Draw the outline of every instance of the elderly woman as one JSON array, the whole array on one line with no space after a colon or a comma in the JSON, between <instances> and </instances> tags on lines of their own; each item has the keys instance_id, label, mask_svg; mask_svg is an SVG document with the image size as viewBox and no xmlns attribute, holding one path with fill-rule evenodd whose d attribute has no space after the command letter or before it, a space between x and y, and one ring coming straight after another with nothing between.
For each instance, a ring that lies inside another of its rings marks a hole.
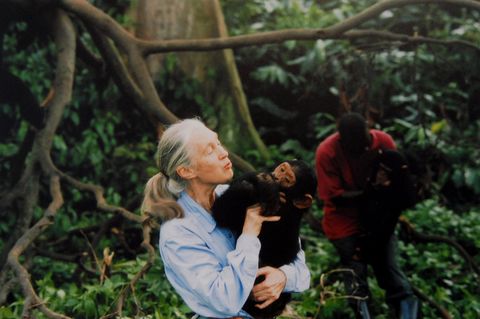
<instances>
[{"instance_id":1,"label":"elderly woman","mask_svg":"<svg viewBox=\"0 0 480 319\"><path fill-rule=\"evenodd\" d=\"M263 222L274 222L278 220L278 216L265 217L261 215L261 208L257 205L248 208L242 232L237 241L230 231L216 226L210 210L215 199L233 176L232 165L227 152L219 141L216 133L209 129L198 119L187 119L172 125L164 132L158 144L157 161L159 172L149 180L146 186L142 210L162 216L163 222L160 231L159 248L168 280L190 308L196 313L195 318L253 318L241 308L249 296L259 302L258 308L264 308L276 300L282 291L297 292L305 290L309 287L310 276L302 250L293 263L277 268L268 267L258 268L260 244L258 238ZM260 275L264 275L266 280L254 286L255 278Z\"/></svg>"}]
</instances>

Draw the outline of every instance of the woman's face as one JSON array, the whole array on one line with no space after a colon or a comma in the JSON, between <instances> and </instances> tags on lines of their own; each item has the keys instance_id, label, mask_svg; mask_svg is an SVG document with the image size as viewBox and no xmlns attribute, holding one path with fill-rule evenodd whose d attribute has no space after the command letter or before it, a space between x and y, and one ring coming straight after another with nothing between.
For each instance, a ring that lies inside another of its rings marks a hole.
<instances>
[{"instance_id":1,"label":"woman's face","mask_svg":"<svg viewBox=\"0 0 480 319\"><path fill-rule=\"evenodd\" d=\"M192 142L193 152L192 165L192 169L196 178L201 182L205 184L223 184L229 182L233 176L232 164L228 157L228 153L221 144L216 133L205 127L196 132Z\"/></svg>"}]
</instances>

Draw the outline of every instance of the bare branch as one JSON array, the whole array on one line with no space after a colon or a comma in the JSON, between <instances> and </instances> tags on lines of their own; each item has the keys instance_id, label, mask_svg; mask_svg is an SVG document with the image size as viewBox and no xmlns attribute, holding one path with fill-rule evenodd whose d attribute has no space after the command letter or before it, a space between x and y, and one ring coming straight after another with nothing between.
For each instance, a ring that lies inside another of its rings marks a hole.
<instances>
[{"instance_id":1,"label":"bare branch","mask_svg":"<svg viewBox=\"0 0 480 319\"><path fill-rule=\"evenodd\" d=\"M102 58L98 56L87 47L79 37L77 40L77 54L82 61L83 61L92 68L96 70L100 70L104 68L105 64L105 63Z\"/></svg>"},{"instance_id":2,"label":"bare branch","mask_svg":"<svg viewBox=\"0 0 480 319\"><path fill-rule=\"evenodd\" d=\"M144 59L136 44L135 38L118 24L115 20L97 8L85 1L75 0L64 0L59 3L63 8L79 16L90 29L95 28L112 39L115 43L127 56L129 64L130 70L137 84L141 89L144 99L143 104L138 105L148 107L148 112L154 115L164 123L173 123L178 121L177 117L167 109L160 99L156 90L153 82L149 73ZM115 69L125 74L125 68L115 56L116 54L113 49L100 34L97 34L97 40L104 53L115 58L114 63ZM136 99L139 99L138 92L134 91ZM131 87L131 83L126 83Z\"/></svg>"},{"instance_id":3,"label":"bare branch","mask_svg":"<svg viewBox=\"0 0 480 319\"><path fill-rule=\"evenodd\" d=\"M134 101L136 106L140 107L145 112L154 116L158 121L162 121L164 123L172 123L178 121L177 117L171 113L161 101L155 92L155 96L150 95L146 96L142 90L132 77L131 73L121 58L115 46L107 37L102 34L95 28L87 25L87 27L95 43L104 57L110 69L112 70L113 78L122 91L130 97ZM145 81L152 81L149 74ZM139 82L144 82L143 80Z\"/></svg>"},{"instance_id":4,"label":"bare branch","mask_svg":"<svg viewBox=\"0 0 480 319\"><path fill-rule=\"evenodd\" d=\"M388 31L368 30L353 30L345 33L339 38L346 39L350 40L362 38L378 38L393 41L399 41L404 43L423 44L434 44L446 46L464 46L473 50L480 51L480 47L471 42L460 40L441 40L428 37L420 36L410 36L402 34L393 33Z\"/></svg>"},{"instance_id":5,"label":"bare branch","mask_svg":"<svg viewBox=\"0 0 480 319\"><path fill-rule=\"evenodd\" d=\"M457 40L441 40L420 36L411 36L393 33L386 31L362 30L351 30L341 34L335 35L330 35L319 31L323 29L298 29L296 30L286 30L258 33L250 35L243 35L224 38L200 39L178 40L168 40L145 42L141 44L143 48L144 54L148 55L157 53L191 51L210 51L219 50L227 48L238 48L258 45L279 43L290 40L308 40L331 39L353 39L367 37L376 37L396 41L415 43L431 43L445 45L460 45L469 47L476 50L480 50L478 46L467 41Z\"/></svg>"},{"instance_id":6,"label":"bare branch","mask_svg":"<svg viewBox=\"0 0 480 319\"><path fill-rule=\"evenodd\" d=\"M137 71L137 78L146 79L139 82L144 84L140 87L132 78L128 69L123 62L112 43L96 29L95 21L92 21L94 27L87 26L97 46L100 50L105 59L114 72L114 77L121 88L135 101L136 105L142 108L148 113L153 115L158 119L168 124L178 121L178 118L167 110L163 103L159 99L156 91L143 59L139 60L140 56L134 53L134 60L140 71ZM252 165L234 153L230 153L230 156L235 165L242 171L253 171L254 169ZM115 21L108 17L109 25L121 28ZM118 36L122 36L122 32L118 31ZM144 95L145 90L150 93ZM98 10L92 7L91 11ZM89 9L83 9L88 12ZM127 37L131 38L129 33Z\"/></svg>"},{"instance_id":7,"label":"bare branch","mask_svg":"<svg viewBox=\"0 0 480 319\"><path fill-rule=\"evenodd\" d=\"M207 51L218 50L228 48L236 48L249 46L279 43L291 40L310 40L350 38L346 33L365 22L374 18L383 12L387 10L413 4L444 4L448 3L480 10L480 4L478 1L446 0L395 0L391 1L381 1L366 9L362 12L330 27L322 29L287 29L267 32L263 32L247 35L242 35L225 38L174 40L151 41L137 40L138 44L144 55L167 52L190 51ZM475 45L465 42L465 45L476 47ZM400 40L406 41L409 38L404 38Z\"/></svg>"},{"instance_id":8,"label":"bare branch","mask_svg":"<svg viewBox=\"0 0 480 319\"><path fill-rule=\"evenodd\" d=\"M54 37L57 48L57 69L54 83L55 93L48 107L48 113L46 126L40 131L35 140L32 152L33 156L32 163L39 161L45 174L50 177L50 193L52 197L52 201L44 213L44 216L32 227L21 236L10 251L8 257L8 263L16 275L21 286L26 299L24 306L24 315L28 316L33 308L37 308L50 318L67 318L69 317L51 311L37 295L30 281L29 274L25 267L19 262L19 257L44 230L51 224L56 213L63 203L63 199L60 188L59 177L51 169L49 153L52 143L53 137L61 119L65 105L70 101L73 79L75 56L75 32L72 24L67 15L62 12L57 10L54 15L53 26Z\"/></svg>"},{"instance_id":9,"label":"bare branch","mask_svg":"<svg viewBox=\"0 0 480 319\"><path fill-rule=\"evenodd\" d=\"M105 199L104 195L104 191L102 187L92 184L85 183L81 182L74 178L58 170L58 172L62 178L75 187L81 190L89 191L93 193L96 199L97 203L97 207L101 210L114 213L118 213L120 214L129 220L139 223L142 223L145 218L129 211L125 208L113 205L108 204Z\"/></svg>"},{"instance_id":10,"label":"bare branch","mask_svg":"<svg viewBox=\"0 0 480 319\"><path fill-rule=\"evenodd\" d=\"M401 216L399 220L402 227L408 235L411 240L418 242L444 243L449 245L456 249L459 253L465 260L472 271L477 275L476 277L480 282L480 269L470 254L459 243L452 239L444 236L436 235L423 234L417 231L414 227L405 217Z\"/></svg>"},{"instance_id":11,"label":"bare branch","mask_svg":"<svg viewBox=\"0 0 480 319\"><path fill-rule=\"evenodd\" d=\"M415 294L416 295L422 300L426 301L427 302L436 309L440 316L444 319L453 319L453 318L445 308L439 304L434 300L424 293L417 288L412 286L412 288Z\"/></svg>"},{"instance_id":12,"label":"bare branch","mask_svg":"<svg viewBox=\"0 0 480 319\"><path fill-rule=\"evenodd\" d=\"M50 310L36 293L31 283L29 274L25 267L22 266L19 261L19 257L25 250L52 222L58 208L64 202L61 194L59 178L58 176L52 176L50 182L51 193L54 198L41 219L21 237L10 251L8 257L8 262L13 271L15 272L21 286L26 299L24 306L24 314L30 313L32 307L39 308L48 318L69 318L69 317L56 313Z\"/></svg>"},{"instance_id":13,"label":"bare branch","mask_svg":"<svg viewBox=\"0 0 480 319\"><path fill-rule=\"evenodd\" d=\"M5 267L0 273L0 306L5 304L7 300L8 295L13 288L18 284L18 280L16 278L12 278L11 274L8 267Z\"/></svg>"}]
</instances>

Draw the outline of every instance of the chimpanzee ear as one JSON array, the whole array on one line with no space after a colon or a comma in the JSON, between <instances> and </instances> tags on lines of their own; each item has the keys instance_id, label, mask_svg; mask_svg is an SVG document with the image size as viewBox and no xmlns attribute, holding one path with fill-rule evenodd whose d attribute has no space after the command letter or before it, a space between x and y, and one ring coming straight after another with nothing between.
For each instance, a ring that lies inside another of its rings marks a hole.
<instances>
[{"instance_id":1,"label":"chimpanzee ear","mask_svg":"<svg viewBox=\"0 0 480 319\"><path fill-rule=\"evenodd\" d=\"M304 194L302 198L297 199L293 200L293 203L295 207L301 209L305 209L311 207L313 203L313 197L309 194Z\"/></svg>"}]
</instances>

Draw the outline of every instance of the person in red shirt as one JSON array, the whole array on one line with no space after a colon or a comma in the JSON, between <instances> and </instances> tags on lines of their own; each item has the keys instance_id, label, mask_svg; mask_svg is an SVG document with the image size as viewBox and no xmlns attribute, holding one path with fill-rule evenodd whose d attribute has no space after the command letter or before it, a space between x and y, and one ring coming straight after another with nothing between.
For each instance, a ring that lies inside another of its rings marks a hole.
<instances>
[{"instance_id":1,"label":"person in red shirt","mask_svg":"<svg viewBox=\"0 0 480 319\"><path fill-rule=\"evenodd\" d=\"M379 149L388 150L395 150L396 146L391 136L381 131L373 129L369 130L365 119L357 113L348 113L341 117L338 123L338 132L331 135L321 142L316 151L316 170L318 182L318 194L323 203L324 216L322 222L322 226L326 236L336 248L343 266L352 270L352 275L346 275L344 279L347 293L352 296L349 300L357 318L371 318L367 307L370 296L367 281L367 265L370 264L380 287L386 290L386 301L396 312L401 319L416 318L418 304L408 280L401 270L396 259L396 239L393 234L387 241L365 244L364 237L359 219L359 207L375 155Z\"/></svg>"}]
</instances>

